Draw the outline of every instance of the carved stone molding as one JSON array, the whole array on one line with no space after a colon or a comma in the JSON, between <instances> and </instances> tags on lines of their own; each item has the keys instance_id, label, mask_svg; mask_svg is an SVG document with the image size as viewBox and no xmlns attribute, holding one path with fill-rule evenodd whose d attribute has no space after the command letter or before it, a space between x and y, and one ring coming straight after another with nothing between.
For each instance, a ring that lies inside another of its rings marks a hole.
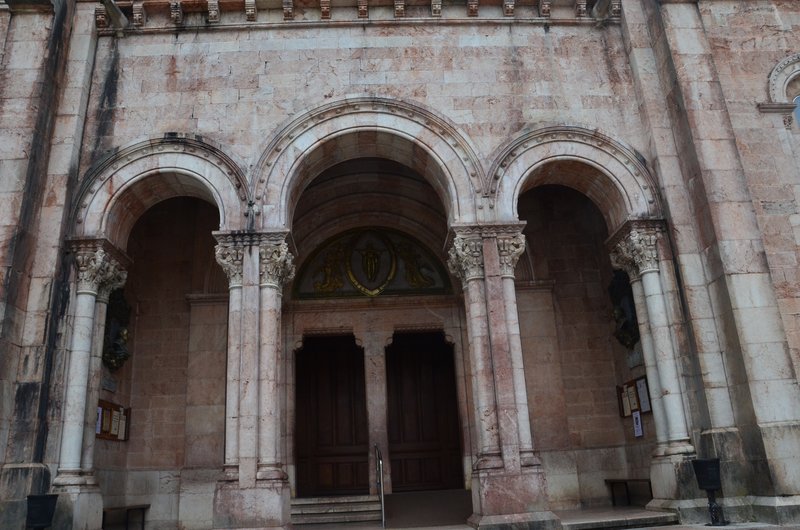
<instances>
[{"instance_id":1,"label":"carved stone molding","mask_svg":"<svg viewBox=\"0 0 800 530\"><path fill-rule=\"evenodd\" d=\"M431 0L431 16L434 17L441 17L442 4L442 0Z\"/></svg>"},{"instance_id":2,"label":"carved stone molding","mask_svg":"<svg viewBox=\"0 0 800 530\"><path fill-rule=\"evenodd\" d=\"M246 20L251 22L256 20L257 14L257 10L255 0L245 0L245 10Z\"/></svg>"},{"instance_id":3,"label":"carved stone molding","mask_svg":"<svg viewBox=\"0 0 800 530\"><path fill-rule=\"evenodd\" d=\"M102 5L96 5L95 8L95 26L100 29L108 28L108 21L106 8Z\"/></svg>"},{"instance_id":4,"label":"carved stone molding","mask_svg":"<svg viewBox=\"0 0 800 530\"><path fill-rule=\"evenodd\" d=\"M394 14L395 18L401 18L405 17L405 0L394 0Z\"/></svg>"},{"instance_id":5,"label":"carved stone molding","mask_svg":"<svg viewBox=\"0 0 800 530\"><path fill-rule=\"evenodd\" d=\"M326 20L331 18L331 0L320 0L321 19Z\"/></svg>"},{"instance_id":6,"label":"carved stone molding","mask_svg":"<svg viewBox=\"0 0 800 530\"><path fill-rule=\"evenodd\" d=\"M575 5L575 13L576 17L587 17L587 0L576 0Z\"/></svg>"},{"instance_id":7,"label":"carved stone molding","mask_svg":"<svg viewBox=\"0 0 800 530\"><path fill-rule=\"evenodd\" d=\"M286 242L282 239L274 239L274 240L262 242L259 246L259 269L260 285L265 286L271 286L281 289L285 282L291 281L294 277L295 271L294 262L294 258L289 250ZM285 234L281 234L281 238L285 238Z\"/></svg>"},{"instance_id":8,"label":"carved stone molding","mask_svg":"<svg viewBox=\"0 0 800 530\"><path fill-rule=\"evenodd\" d=\"M515 235L502 235L497 238L497 242L500 262L501 274L504 277L508 277L513 278L515 274L515 268L519 259L526 249L526 240L523 234L519 233Z\"/></svg>"},{"instance_id":9,"label":"carved stone molding","mask_svg":"<svg viewBox=\"0 0 800 530\"><path fill-rule=\"evenodd\" d=\"M663 223L656 221L631 221L609 240L610 255L612 260L612 266L626 271L630 278L634 279L644 273L659 270L658 240L664 230Z\"/></svg>"},{"instance_id":10,"label":"carved stone molding","mask_svg":"<svg viewBox=\"0 0 800 530\"><path fill-rule=\"evenodd\" d=\"M106 240L74 240L70 242L70 250L74 256L74 262L77 273L77 292L91 292L98 296L107 298L111 290L121 287L127 279L126 267L129 263L129 259L112 247Z\"/></svg>"},{"instance_id":11,"label":"carved stone molding","mask_svg":"<svg viewBox=\"0 0 800 530\"><path fill-rule=\"evenodd\" d=\"M360 19L369 17L368 8L368 4L367 0L357 0L357 4L358 16Z\"/></svg>"},{"instance_id":12,"label":"carved stone molding","mask_svg":"<svg viewBox=\"0 0 800 530\"><path fill-rule=\"evenodd\" d=\"M768 85L770 103L791 103L791 99L792 95L787 94L787 86L792 79L800 75L800 52L787 57L781 61L774 67L769 76Z\"/></svg>"},{"instance_id":13,"label":"carved stone molding","mask_svg":"<svg viewBox=\"0 0 800 530\"><path fill-rule=\"evenodd\" d=\"M515 9L515 0L503 0L503 8L504 16L513 17Z\"/></svg>"},{"instance_id":14,"label":"carved stone molding","mask_svg":"<svg viewBox=\"0 0 800 530\"><path fill-rule=\"evenodd\" d=\"M467 15L470 17L474 17L478 16L478 10L479 4L478 0L467 0Z\"/></svg>"},{"instance_id":15,"label":"carved stone molding","mask_svg":"<svg viewBox=\"0 0 800 530\"><path fill-rule=\"evenodd\" d=\"M283 0L282 2L283 12L283 16L284 20L294 20L294 9L293 0Z\"/></svg>"},{"instance_id":16,"label":"carved stone molding","mask_svg":"<svg viewBox=\"0 0 800 530\"><path fill-rule=\"evenodd\" d=\"M463 285L472 280L482 278L484 274L483 251L483 240L480 236L472 235L468 236L456 235L448 252L448 258L447 265L451 272L460 279Z\"/></svg>"}]
</instances>

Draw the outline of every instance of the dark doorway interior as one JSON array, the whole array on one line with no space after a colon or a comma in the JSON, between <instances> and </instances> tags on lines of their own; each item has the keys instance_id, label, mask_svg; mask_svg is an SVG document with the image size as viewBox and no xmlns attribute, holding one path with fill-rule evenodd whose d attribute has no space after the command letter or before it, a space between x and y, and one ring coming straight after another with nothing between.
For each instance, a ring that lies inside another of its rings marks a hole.
<instances>
[{"instance_id":1,"label":"dark doorway interior","mask_svg":"<svg viewBox=\"0 0 800 530\"><path fill-rule=\"evenodd\" d=\"M389 451L391 463L393 492L464 488L463 483L453 349L441 332L395 333L392 345L386 349Z\"/></svg>"},{"instance_id":2,"label":"dark doorway interior","mask_svg":"<svg viewBox=\"0 0 800 530\"><path fill-rule=\"evenodd\" d=\"M354 337L350 336L304 338L303 348L296 353L296 434L297 494L301 497L336 495L368 494L368 443L363 350L356 345Z\"/></svg>"}]
</instances>

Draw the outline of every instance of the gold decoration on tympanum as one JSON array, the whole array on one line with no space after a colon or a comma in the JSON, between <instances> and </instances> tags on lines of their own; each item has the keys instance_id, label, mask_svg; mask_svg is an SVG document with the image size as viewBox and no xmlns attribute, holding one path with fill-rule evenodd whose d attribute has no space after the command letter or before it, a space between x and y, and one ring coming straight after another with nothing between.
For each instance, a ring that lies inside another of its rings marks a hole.
<instances>
[{"instance_id":1,"label":"gold decoration on tympanum","mask_svg":"<svg viewBox=\"0 0 800 530\"><path fill-rule=\"evenodd\" d=\"M418 254L409 243L403 242L397 245L397 252L403 261L405 270L405 279L411 287L419 289L434 286L435 280L422 272Z\"/></svg>"},{"instance_id":2,"label":"gold decoration on tympanum","mask_svg":"<svg viewBox=\"0 0 800 530\"><path fill-rule=\"evenodd\" d=\"M345 262L348 279L357 290L368 296L376 296L382 292L395 277L397 265L397 258L392 244L386 236L378 232L370 230L358 233L350 240L347 257Z\"/></svg>"},{"instance_id":3,"label":"gold decoration on tympanum","mask_svg":"<svg viewBox=\"0 0 800 530\"><path fill-rule=\"evenodd\" d=\"M344 285L341 265L344 255L344 250L341 244L337 244L328 249L322 259L322 265L314 271L315 276L322 275L322 280L314 283L314 292L321 294L328 294L336 292Z\"/></svg>"}]
</instances>

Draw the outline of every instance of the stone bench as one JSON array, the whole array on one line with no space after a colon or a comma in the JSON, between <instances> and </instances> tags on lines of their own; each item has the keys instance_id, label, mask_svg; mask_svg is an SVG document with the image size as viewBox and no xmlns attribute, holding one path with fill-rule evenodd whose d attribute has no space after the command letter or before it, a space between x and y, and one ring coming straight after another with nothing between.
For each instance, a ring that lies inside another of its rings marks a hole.
<instances>
[{"instance_id":1,"label":"stone bench","mask_svg":"<svg viewBox=\"0 0 800 530\"><path fill-rule=\"evenodd\" d=\"M611 492L612 506L618 506L616 491L619 485L623 487L625 503L624 505L631 505L631 485L635 486L637 489L646 486L647 496L647 502L652 499L652 487L649 479L617 478L605 479L605 483L609 488Z\"/></svg>"},{"instance_id":2,"label":"stone bench","mask_svg":"<svg viewBox=\"0 0 800 530\"><path fill-rule=\"evenodd\" d=\"M131 514L138 512L140 517L140 526L141 530L144 530L145 526L145 513L149 508L151 504L140 504L134 505L112 507L103 508L103 517L102 528L105 530L109 528L110 520L112 515L124 512L125 514L125 529L128 530L130 528Z\"/></svg>"}]
</instances>

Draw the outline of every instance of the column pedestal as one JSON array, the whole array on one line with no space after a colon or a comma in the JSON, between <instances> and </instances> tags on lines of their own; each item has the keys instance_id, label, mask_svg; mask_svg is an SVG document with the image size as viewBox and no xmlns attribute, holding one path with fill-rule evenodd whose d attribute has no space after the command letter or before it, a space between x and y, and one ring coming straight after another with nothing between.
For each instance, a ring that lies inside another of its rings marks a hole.
<instances>
[{"instance_id":1,"label":"column pedestal","mask_svg":"<svg viewBox=\"0 0 800 530\"><path fill-rule=\"evenodd\" d=\"M212 528L217 529L225 529L242 528L255 529L285 528L289 525L290 517L290 490L287 480L257 480L255 487L247 488L241 487L238 482L218 482L214 494L214 502Z\"/></svg>"},{"instance_id":2,"label":"column pedestal","mask_svg":"<svg viewBox=\"0 0 800 530\"><path fill-rule=\"evenodd\" d=\"M103 501L101 492L96 484L75 485L55 486L51 492L59 495L53 522L52 528L70 528L74 530L97 530L102 528L102 519Z\"/></svg>"},{"instance_id":3,"label":"column pedestal","mask_svg":"<svg viewBox=\"0 0 800 530\"><path fill-rule=\"evenodd\" d=\"M497 530L553 530L562 528L561 522L556 515L549 511L546 495L544 473L540 467L509 471L499 470L479 471L472 474L472 500L474 513L466 522L474 528Z\"/></svg>"}]
</instances>

